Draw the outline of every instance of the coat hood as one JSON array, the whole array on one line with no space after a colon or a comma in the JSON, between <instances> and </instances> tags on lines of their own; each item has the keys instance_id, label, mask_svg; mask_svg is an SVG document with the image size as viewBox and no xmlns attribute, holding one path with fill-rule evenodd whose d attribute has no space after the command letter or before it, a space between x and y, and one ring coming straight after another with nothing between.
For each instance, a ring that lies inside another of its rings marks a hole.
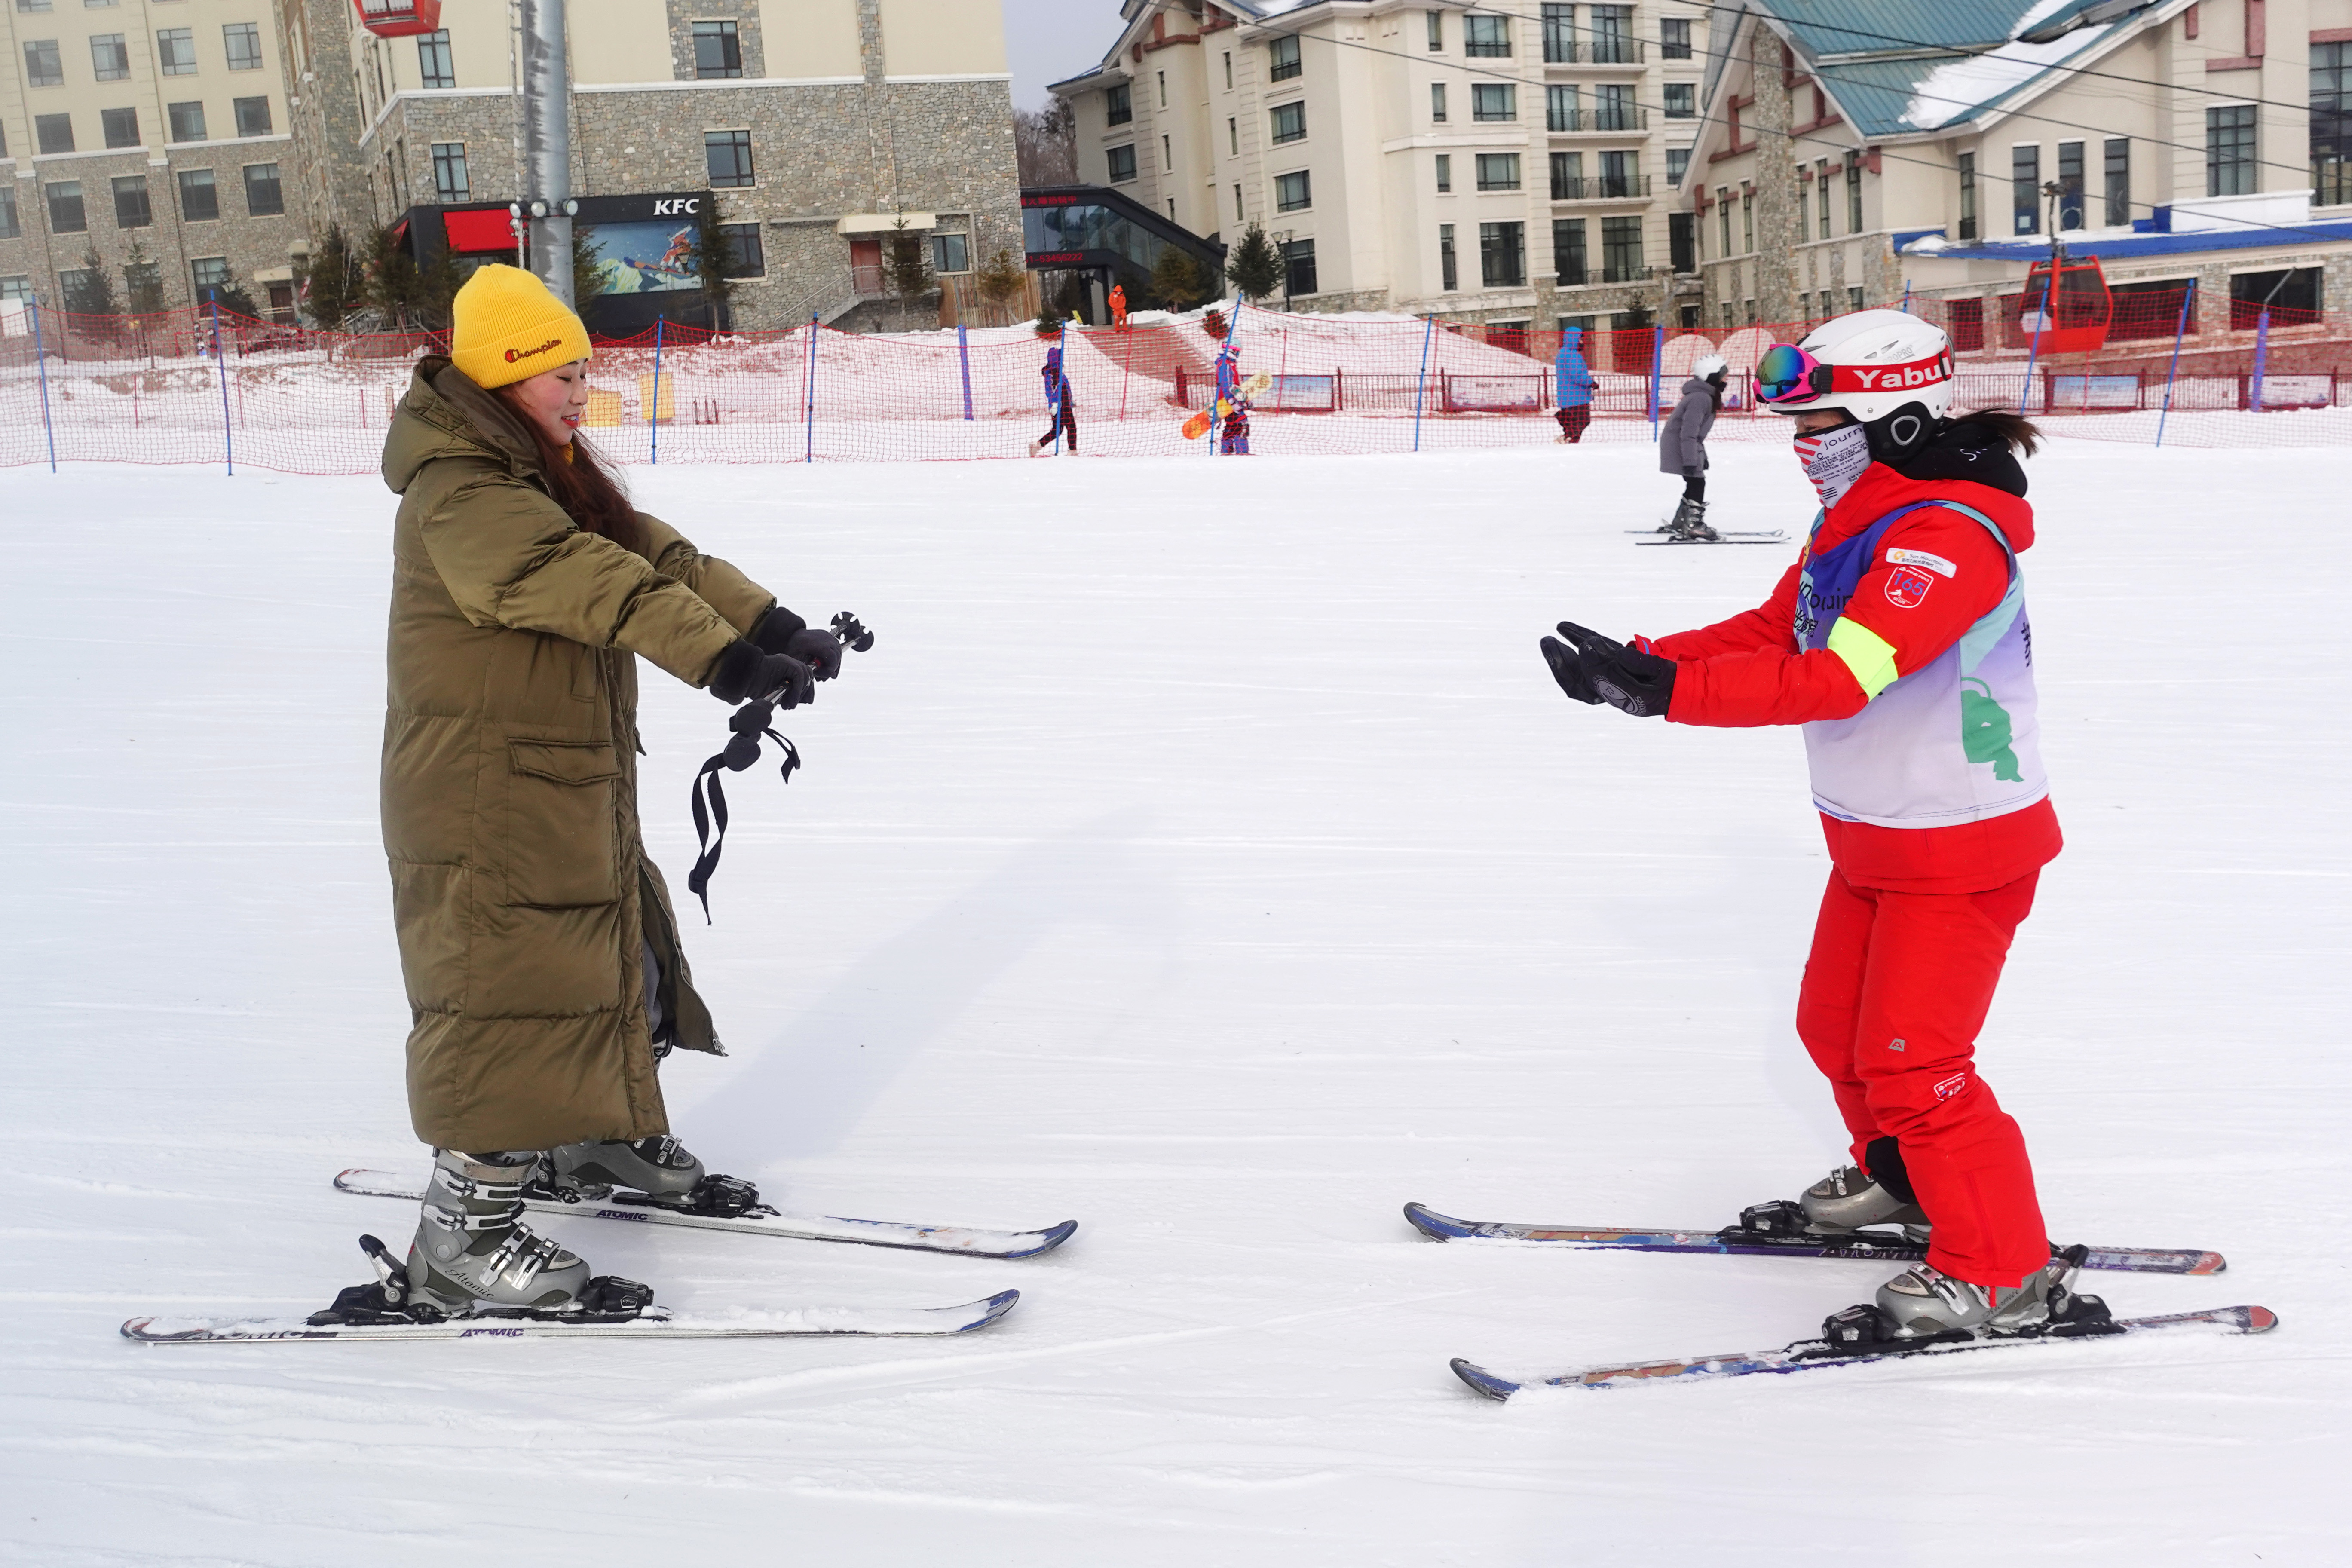
<instances>
[{"instance_id":1,"label":"coat hood","mask_svg":"<svg viewBox=\"0 0 2352 1568\"><path fill-rule=\"evenodd\" d=\"M1964 419L1951 422L1919 450L1902 459L1899 467L1874 461L1834 507L1817 537L1814 549L1820 552L1867 529L1879 518L1902 506L1923 500L1950 500L1980 510L1998 523L2013 550L2022 552L2035 542L2033 512L2025 500L2025 471L2000 434Z\"/></svg>"},{"instance_id":2,"label":"coat hood","mask_svg":"<svg viewBox=\"0 0 2352 1568\"><path fill-rule=\"evenodd\" d=\"M506 406L443 356L428 356L417 362L410 387L399 405L384 447L381 471L389 489L403 495L425 464L442 457L465 457L501 463L518 477L537 477L541 470L537 450L527 431Z\"/></svg>"}]
</instances>

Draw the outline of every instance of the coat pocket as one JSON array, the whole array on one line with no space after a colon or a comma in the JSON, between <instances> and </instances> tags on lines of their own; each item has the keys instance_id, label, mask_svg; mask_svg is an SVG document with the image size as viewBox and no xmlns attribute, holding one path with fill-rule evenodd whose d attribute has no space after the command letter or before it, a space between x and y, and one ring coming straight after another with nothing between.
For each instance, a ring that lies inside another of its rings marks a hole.
<instances>
[{"instance_id":1,"label":"coat pocket","mask_svg":"<svg viewBox=\"0 0 2352 1568\"><path fill-rule=\"evenodd\" d=\"M615 748L609 743L510 740L505 865L508 905L557 908L606 904L617 900L620 889L616 795L621 772Z\"/></svg>"}]
</instances>

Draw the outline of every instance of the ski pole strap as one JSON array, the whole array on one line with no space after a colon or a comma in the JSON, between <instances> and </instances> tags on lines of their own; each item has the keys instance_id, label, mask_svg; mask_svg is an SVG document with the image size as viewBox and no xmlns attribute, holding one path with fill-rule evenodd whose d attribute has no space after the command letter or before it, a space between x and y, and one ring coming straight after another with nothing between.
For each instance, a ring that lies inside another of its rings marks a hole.
<instances>
[{"instance_id":1,"label":"ski pole strap","mask_svg":"<svg viewBox=\"0 0 2352 1568\"><path fill-rule=\"evenodd\" d=\"M774 704L763 700L743 703L729 719L732 734L726 747L703 763L690 787L691 814L697 829L698 856L688 879L688 889L698 897L705 911L707 925L712 923L707 889L720 858L729 815L719 774L721 771L745 772L760 761L762 737L775 741L784 752L780 775L786 784L802 761L793 742L771 728ZM704 798L706 781L709 799L707 810Z\"/></svg>"}]
</instances>

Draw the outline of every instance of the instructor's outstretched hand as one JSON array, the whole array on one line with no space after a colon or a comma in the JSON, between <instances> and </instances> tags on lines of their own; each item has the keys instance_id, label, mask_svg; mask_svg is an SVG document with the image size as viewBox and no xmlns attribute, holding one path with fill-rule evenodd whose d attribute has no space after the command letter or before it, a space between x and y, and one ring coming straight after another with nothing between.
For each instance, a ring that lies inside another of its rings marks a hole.
<instances>
[{"instance_id":1,"label":"instructor's outstretched hand","mask_svg":"<svg viewBox=\"0 0 2352 1568\"><path fill-rule=\"evenodd\" d=\"M1676 668L1675 662L1624 645L1576 624L1563 621L1555 628L1566 643L1548 637L1538 644L1558 682L1568 696L1588 703L1604 702L1633 716L1664 716L1670 705Z\"/></svg>"}]
</instances>

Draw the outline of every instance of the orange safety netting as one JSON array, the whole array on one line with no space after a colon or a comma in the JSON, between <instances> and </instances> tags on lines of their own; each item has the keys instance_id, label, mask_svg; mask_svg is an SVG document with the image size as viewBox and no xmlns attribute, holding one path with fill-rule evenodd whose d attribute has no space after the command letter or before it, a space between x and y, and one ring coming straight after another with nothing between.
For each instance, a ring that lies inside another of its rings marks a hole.
<instances>
[{"instance_id":1,"label":"orange safety netting","mask_svg":"<svg viewBox=\"0 0 2352 1568\"><path fill-rule=\"evenodd\" d=\"M392 413L418 356L445 347L433 333L341 334L190 310L142 317L88 317L15 304L0 308L0 466L60 461L240 464L293 473L373 473ZM664 325L659 334L599 343L591 370L586 433L621 463L940 460L1024 457L1049 429L1043 340L1029 326L868 336L812 325L778 332L713 333ZM2352 326L2340 317L2245 301L2196 300L2168 289L2115 295L2104 346L2095 352L2043 355L2022 295L1992 301L1920 301L1910 307L1948 330L1958 353L1961 405L2019 407L2066 436L2199 447L2352 443ZM1436 325L1412 318L1298 314L1245 306L1229 312L1242 374L1270 378L1250 406L1250 449L1258 454L1402 452L1539 445L1558 441L1557 331ZM1217 456L1217 433L1187 440L1183 422L1213 399L1219 343L1198 313L1114 328L1068 327L1060 337L1083 455ZM1649 442L1656 406L1669 408L1699 356L1720 353L1733 373L1715 438L1782 438L1787 426L1757 408L1748 378L1764 347L1804 335L1802 323L1731 328L1637 328L1585 333L1582 351L1593 381L1587 442Z\"/></svg>"}]
</instances>

